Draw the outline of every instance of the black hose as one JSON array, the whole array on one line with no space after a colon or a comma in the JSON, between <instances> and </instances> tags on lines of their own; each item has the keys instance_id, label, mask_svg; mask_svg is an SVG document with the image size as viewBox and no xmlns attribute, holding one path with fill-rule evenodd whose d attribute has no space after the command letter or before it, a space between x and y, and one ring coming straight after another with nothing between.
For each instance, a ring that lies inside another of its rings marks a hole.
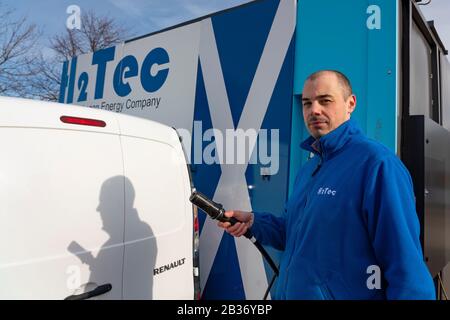
<instances>
[{"instance_id":1,"label":"black hose","mask_svg":"<svg viewBox=\"0 0 450 320\"><path fill-rule=\"evenodd\" d=\"M222 205L211 200L203 194L199 192L194 190L189 199L192 203L198 207L206 213L213 219L223 222L228 222L232 225L240 221L233 217L229 218L225 216L225 210ZM246 233L243 235L247 238L253 243L262 255L269 265L274 272L274 276L264 296L264 300L266 299L269 292L276 278L279 274L278 268L270 256L265 249L256 239L253 235L250 229L247 229Z\"/></svg>"},{"instance_id":2,"label":"black hose","mask_svg":"<svg viewBox=\"0 0 450 320\"><path fill-rule=\"evenodd\" d=\"M263 246L257 241L252 241L253 243L258 249L262 255L266 260L271 268L274 272L277 277L279 275L279 271L277 267L272 259Z\"/></svg>"}]
</instances>

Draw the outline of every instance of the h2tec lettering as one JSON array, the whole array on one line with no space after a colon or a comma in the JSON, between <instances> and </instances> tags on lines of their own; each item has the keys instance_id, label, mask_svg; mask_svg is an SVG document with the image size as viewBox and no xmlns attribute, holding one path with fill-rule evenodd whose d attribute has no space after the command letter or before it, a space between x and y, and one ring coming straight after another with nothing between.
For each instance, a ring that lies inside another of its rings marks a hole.
<instances>
[{"instance_id":1,"label":"h2tec lettering","mask_svg":"<svg viewBox=\"0 0 450 320\"><path fill-rule=\"evenodd\" d=\"M322 187L318 189L317 195L324 195L335 196L337 191L327 187Z\"/></svg>"},{"instance_id":2,"label":"h2tec lettering","mask_svg":"<svg viewBox=\"0 0 450 320\"><path fill-rule=\"evenodd\" d=\"M113 88L115 93L120 97L124 97L130 94L133 89L127 79L140 76L140 82L144 90L149 93L153 93L159 90L165 82L168 76L170 59L166 50L160 47L151 50L144 59L139 69L139 63L135 56L129 55L122 58L116 65L113 75ZM71 64L69 76L67 73L68 62L64 62L60 96L60 101L64 103L65 92L67 87L69 88L66 103L72 103L74 91L73 88L76 82L79 92L77 102L82 102L87 101L89 95L87 91L89 80L89 74L86 72L82 72L77 79L75 79L77 60L73 58ZM92 61L92 65L97 67L97 72L95 78L95 86L94 99L102 99L104 95L105 77L108 63L114 60L116 47L110 47L93 53Z\"/></svg>"}]
</instances>

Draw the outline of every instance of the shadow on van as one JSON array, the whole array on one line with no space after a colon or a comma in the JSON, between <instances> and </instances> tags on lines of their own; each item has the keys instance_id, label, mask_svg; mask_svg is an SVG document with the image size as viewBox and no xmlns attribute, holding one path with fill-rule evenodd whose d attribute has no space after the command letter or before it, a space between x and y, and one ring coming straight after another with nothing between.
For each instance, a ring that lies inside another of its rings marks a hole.
<instances>
[{"instance_id":1,"label":"shadow on van","mask_svg":"<svg viewBox=\"0 0 450 320\"><path fill-rule=\"evenodd\" d=\"M140 219L137 209L134 208L135 190L130 180L123 176L115 176L105 181L102 185L99 200L99 204L96 210L100 215L102 220L102 229L108 234L109 238L101 247L96 257L75 241L71 242L68 247L68 251L76 255L81 262L89 266L90 273L89 282L81 285L78 291L85 292L91 291L100 286L112 284L112 292L108 294L108 299L153 299L153 272L155 265L157 250L156 240L150 225ZM123 283L123 291L119 290ZM123 202L124 193L125 197Z\"/></svg>"}]
</instances>

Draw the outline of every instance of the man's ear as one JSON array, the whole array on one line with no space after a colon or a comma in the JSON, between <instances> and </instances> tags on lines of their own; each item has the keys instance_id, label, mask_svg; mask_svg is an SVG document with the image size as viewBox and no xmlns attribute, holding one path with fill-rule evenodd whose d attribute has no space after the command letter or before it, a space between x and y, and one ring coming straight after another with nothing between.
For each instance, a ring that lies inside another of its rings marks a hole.
<instances>
[{"instance_id":1,"label":"man's ear","mask_svg":"<svg viewBox=\"0 0 450 320\"><path fill-rule=\"evenodd\" d=\"M355 110L357 102L356 100L356 96L352 94L352 95L348 97L347 104L347 111L349 115Z\"/></svg>"}]
</instances>

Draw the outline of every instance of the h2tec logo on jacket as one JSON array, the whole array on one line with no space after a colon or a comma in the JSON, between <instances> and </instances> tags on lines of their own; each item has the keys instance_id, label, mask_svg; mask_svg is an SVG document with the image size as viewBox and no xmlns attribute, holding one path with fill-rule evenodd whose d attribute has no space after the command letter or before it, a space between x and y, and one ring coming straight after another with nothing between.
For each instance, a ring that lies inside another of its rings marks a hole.
<instances>
[{"instance_id":1,"label":"h2tec logo on jacket","mask_svg":"<svg viewBox=\"0 0 450 320\"><path fill-rule=\"evenodd\" d=\"M328 187L320 187L318 190L317 195L323 195L332 196L334 197L336 195L337 191L332 189Z\"/></svg>"},{"instance_id":2,"label":"h2tec logo on jacket","mask_svg":"<svg viewBox=\"0 0 450 320\"><path fill-rule=\"evenodd\" d=\"M128 79L139 77L140 86L148 93L153 93L159 90L163 85L168 77L170 60L168 52L164 48L158 47L149 51L143 60L141 66L139 66L139 60L133 55L127 55L120 60L115 67L113 74L113 86L107 85L107 88L112 87L116 95L120 97L127 97L133 90ZM89 79L89 72L82 72L76 80L77 57L73 58L70 64L70 73L69 73L67 60L63 65L60 94L60 102L71 103L74 101L74 87L76 83L79 94L75 102L84 102L91 98L88 91L90 80L95 81L94 99L103 99L104 93L106 73L108 64L115 59L116 50L117 46L97 51L92 54L91 66L96 68L94 79ZM67 100L64 99L67 89Z\"/></svg>"}]
</instances>

